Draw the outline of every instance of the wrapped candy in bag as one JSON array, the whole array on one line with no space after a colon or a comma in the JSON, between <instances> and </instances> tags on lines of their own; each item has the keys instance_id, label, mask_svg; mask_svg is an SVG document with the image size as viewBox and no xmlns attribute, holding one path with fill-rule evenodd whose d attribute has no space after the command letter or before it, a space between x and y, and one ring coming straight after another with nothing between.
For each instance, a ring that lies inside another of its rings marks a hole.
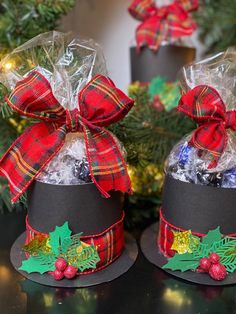
<instances>
[{"instance_id":1,"label":"wrapped candy in bag","mask_svg":"<svg viewBox=\"0 0 236 314\"><path fill-rule=\"evenodd\" d=\"M26 232L16 244L25 242L26 260L22 260L18 247L14 249L13 263L25 276L38 282L53 285L52 277L56 280L73 277L77 274L91 274L106 267L122 255L125 248L123 229L124 214L122 210L124 192L131 193L131 186L125 162L124 153L120 144L115 136L105 128L123 118L132 107L133 101L114 85L110 78L106 77L106 67L101 49L94 41L72 38L70 34L65 34L53 31L39 35L16 49L1 61L0 81L11 91L6 100L13 111L30 120L29 126L0 159L0 174L8 179L13 203L27 190L28 206L28 214L26 220ZM30 276L35 273L47 273L45 278ZM68 272L62 273L63 264L71 267ZM113 277L122 269L113 269ZM92 284L88 278L86 284ZM62 282L62 286L68 285Z\"/></svg>"},{"instance_id":2,"label":"wrapped candy in bag","mask_svg":"<svg viewBox=\"0 0 236 314\"><path fill-rule=\"evenodd\" d=\"M180 75L180 84L184 95L180 101L178 109L196 122L199 127L174 147L167 161L166 172L176 179L186 182L226 188L236 187L236 126L235 114L236 106L236 96L235 92L236 80L236 53L232 48L224 52L198 63L190 65L183 69Z\"/></svg>"}]
</instances>

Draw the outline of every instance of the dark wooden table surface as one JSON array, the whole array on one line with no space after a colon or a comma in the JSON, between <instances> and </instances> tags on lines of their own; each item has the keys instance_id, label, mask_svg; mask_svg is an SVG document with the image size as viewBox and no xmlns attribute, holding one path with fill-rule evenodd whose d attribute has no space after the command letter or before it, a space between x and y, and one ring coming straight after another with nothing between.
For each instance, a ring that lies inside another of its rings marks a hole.
<instances>
[{"instance_id":1,"label":"dark wooden table surface","mask_svg":"<svg viewBox=\"0 0 236 314\"><path fill-rule=\"evenodd\" d=\"M148 262L140 252L137 260L134 266L125 274L112 282L89 288L75 289L58 289L40 285L25 279L12 268L9 258L9 254L10 248L15 239L20 233L24 231L24 213L15 213L0 216L0 314L44 314L48 313L57 314L91 314L95 313L100 314L150 314L154 313L177 314L213 314L236 313L236 286L222 287L212 287L193 285L177 279L168 275Z\"/></svg>"}]
</instances>

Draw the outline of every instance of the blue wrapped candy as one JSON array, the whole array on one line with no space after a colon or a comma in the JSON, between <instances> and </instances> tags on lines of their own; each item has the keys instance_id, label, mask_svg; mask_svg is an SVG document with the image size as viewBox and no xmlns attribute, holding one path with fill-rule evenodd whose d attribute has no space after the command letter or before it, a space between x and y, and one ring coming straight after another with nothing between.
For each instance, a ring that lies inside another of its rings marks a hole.
<instances>
[{"instance_id":1,"label":"blue wrapped candy","mask_svg":"<svg viewBox=\"0 0 236 314\"><path fill-rule=\"evenodd\" d=\"M187 144L189 143L183 143L185 144L181 145L180 149L179 158L179 165L183 167L190 161L191 154L193 149L190 145Z\"/></svg>"},{"instance_id":2,"label":"blue wrapped candy","mask_svg":"<svg viewBox=\"0 0 236 314\"><path fill-rule=\"evenodd\" d=\"M228 170L223 173L223 178L222 187L227 188L236 188L236 168L232 168Z\"/></svg>"},{"instance_id":3,"label":"blue wrapped candy","mask_svg":"<svg viewBox=\"0 0 236 314\"><path fill-rule=\"evenodd\" d=\"M186 182L203 185L215 187L230 188L236 188L236 166L228 170L224 171L213 171L213 169L208 170L209 161L207 162L199 156L197 149L190 145L186 139L184 142L180 143L174 148L169 156L168 161L167 172L174 178L181 181Z\"/></svg>"}]
</instances>

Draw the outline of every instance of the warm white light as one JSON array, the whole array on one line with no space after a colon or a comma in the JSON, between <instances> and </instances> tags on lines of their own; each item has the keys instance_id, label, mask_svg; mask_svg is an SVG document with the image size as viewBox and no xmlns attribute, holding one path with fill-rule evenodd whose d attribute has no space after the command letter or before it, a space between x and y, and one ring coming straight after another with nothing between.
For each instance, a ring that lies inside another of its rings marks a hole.
<instances>
[{"instance_id":1,"label":"warm white light","mask_svg":"<svg viewBox=\"0 0 236 314\"><path fill-rule=\"evenodd\" d=\"M53 295L49 293L43 293L43 296L45 307L52 307L53 305Z\"/></svg>"},{"instance_id":2,"label":"warm white light","mask_svg":"<svg viewBox=\"0 0 236 314\"><path fill-rule=\"evenodd\" d=\"M191 305L191 299L188 298L183 291L173 290L169 288L166 288L164 294L164 300L169 303L173 304L174 306L181 307L185 305Z\"/></svg>"},{"instance_id":3,"label":"warm white light","mask_svg":"<svg viewBox=\"0 0 236 314\"><path fill-rule=\"evenodd\" d=\"M3 66L6 72L7 71L8 71L12 69L14 65L13 66L13 62L8 62L3 65Z\"/></svg>"},{"instance_id":4,"label":"warm white light","mask_svg":"<svg viewBox=\"0 0 236 314\"><path fill-rule=\"evenodd\" d=\"M9 282L11 278L11 273L8 267L1 265L0 268L0 284L3 283Z\"/></svg>"}]
</instances>

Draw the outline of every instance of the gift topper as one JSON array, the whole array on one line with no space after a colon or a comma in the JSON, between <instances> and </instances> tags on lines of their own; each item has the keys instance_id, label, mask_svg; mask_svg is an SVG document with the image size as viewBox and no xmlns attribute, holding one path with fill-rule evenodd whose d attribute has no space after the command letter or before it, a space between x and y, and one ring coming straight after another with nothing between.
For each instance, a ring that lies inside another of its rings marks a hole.
<instances>
[{"instance_id":1,"label":"gift topper","mask_svg":"<svg viewBox=\"0 0 236 314\"><path fill-rule=\"evenodd\" d=\"M99 190L105 197L109 197L108 191L117 190L131 193L131 185L121 148L116 138L105 127L122 119L129 111L133 105L133 101L117 88L111 80L105 76L106 72L103 58L99 46L90 40L70 39L68 35L56 32L50 32L38 36L16 49L2 60L0 65L1 69L0 81L7 87L12 90L6 100L10 107L21 116L35 120L12 145L0 160L0 175L6 177L9 182L12 199L14 203L27 188L42 172L52 159L60 154L60 150L67 144L68 134L74 132L77 136L76 142L81 141L81 134L84 139L86 155L91 178Z\"/></svg>"},{"instance_id":2,"label":"gift topper","mask_svg":"<svg viewBox=\"0 0 236 314\"><path fill-rule=\"evenodd\" d=\"M133 0L128 9L129 13L137 20L142 21L136 30L136 41L138 51L143 46L148 46L151 50L157 51L162 43L176 41L179 37L190 36L197 29L197 25L189 13L198 9L198 0L174 0L171 4L158 7L154 0Z\"/></svg>"},{"instance_id":3,"label":"gift topper","mask_svg":"<svg viewBox=\"0 0 236 314\"><path fill-rule=\"evenodd\" d=\"M179 102L178 110L186 115L195 121L197 125L196 129L173 148L168 159L166 171L173 177L182 181L221 187L236 187L233 183L236 164L235 160L236 152L236 141L235 137L236 125L236 111L235 82L234 76L236 73L235 50L230 49L225 52L186 67L182 71L180 75L180 82L183 92L183 94Z\"/></svg>"},{"instance_id":4,"label":"gift topper","mask_svg":"<svg viewBox=\"0 0 236 314\"><path fill-rule=\"evenodd\" d=\"M198 125L197 129L194 131L189 143L190 145L195 147L201 152L208 152L212 157L212 162L208 165L208 169L214 168L217 165L218 161L228 145L228 139L227 128L236 132L236 110L226 110L226 106L218 92L210 86L206 85L200 85L195 87L182 96L177 109L193 119Z\"/></svg>"}]
</instances>

